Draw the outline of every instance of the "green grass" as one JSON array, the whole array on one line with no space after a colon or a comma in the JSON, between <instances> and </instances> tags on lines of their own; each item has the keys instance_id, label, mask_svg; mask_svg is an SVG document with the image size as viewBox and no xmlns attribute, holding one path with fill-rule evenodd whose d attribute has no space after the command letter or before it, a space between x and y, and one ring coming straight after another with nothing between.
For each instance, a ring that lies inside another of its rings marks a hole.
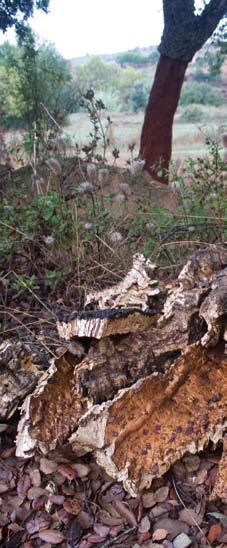
<instances>
[{"instance_id":1,"label":"green grass","mask_svg":"<svg viewBox=\"0 0 227 548\"><path fill-rule=\"evenodd\" d=\"M200 106L202 113L202 121L198 123L188 123L180 121L184 109L181 105L178 110L175 117L173 132L173 157L180 157L184 158L188 155L193 155L202 154L206 152L205 139L205 135L220 136L223 131L227 129L226 124L227 106L217 107ZM136 149L135 154L138 154L139 148L140 135L144 117L144 113L141 112L137 114L126 112L112 112L104 114L103 120L105 126L106 120L106 116L109 114L113 123L112 126L114 139L112 149L115 145L120 151L120 159L117 165L124 165L126 160L129 158L128 145L135 141ZM69 116L69 124L63 129L81 146L88 141L91 128L87 113L76 113Z\"/></svg>"}]
</instances>

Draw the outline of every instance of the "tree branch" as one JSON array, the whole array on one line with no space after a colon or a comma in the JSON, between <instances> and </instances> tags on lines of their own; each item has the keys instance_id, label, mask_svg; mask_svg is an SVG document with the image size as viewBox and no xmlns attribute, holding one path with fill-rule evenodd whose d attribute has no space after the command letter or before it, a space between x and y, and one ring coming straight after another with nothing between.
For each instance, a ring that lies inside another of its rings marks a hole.
<instances>
[{"instance_id":1,"label":"tree branch","mask_svg":"<svg viewBox=\"0 0 227 548\"><path fill-rule=\"evenodd\" d=\"M199 32L200 36L199 36L201 44L205 43L208 38L212 35L219 22L227 11L227 0L211 0L209 4L205 8L200 16L197 16L199 20Z\"/></svg>"},{"instance_id":2,"label":"tree branch","mask_svg":"<svg viewBox=\"0 0 227 548\"><path fill-rule=\"evenodd\" d=\"M164 30L159 50L162 55L175 59L190 62L194 55L203 45L212 34L227 10L227 0L213 0L206 6L201 15L194 15L194 0L185 0L183 3L182 0L163 0L164 19L165 23Z\"/></svg>"}]
</instances>

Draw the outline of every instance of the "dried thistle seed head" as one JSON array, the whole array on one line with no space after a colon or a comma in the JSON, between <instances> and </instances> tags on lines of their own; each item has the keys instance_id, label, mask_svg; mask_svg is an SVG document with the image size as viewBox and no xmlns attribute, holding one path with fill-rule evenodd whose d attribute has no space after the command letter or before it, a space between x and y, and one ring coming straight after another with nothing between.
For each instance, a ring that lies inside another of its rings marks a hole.
<instances>
[{"instance_id":1,"label":"dried thistle seed head","mask_svg":"<svg viewBox=\"0 0 227 548\"><path fill-rule=\"evenodd\" d=\"M113 231L109 234L109 238L112 243L117 243L122 241L123 239L123 238L122 234L118 231Z\"/></svg>"},{"instance_id":2,"label":"dried thistle seed head","mask_svg":"<svg viewBox=\"0 0 227 548\"><path fill-rule=\"evenodd\" d=\"M44 237L44 241L46 245L50 246L54 244L55 240L53 236L49 235L49 236Z\"/></svg>"},{"instance_id":3,"label":"dried thistle seed head","mask_svg":"<svg viewBox=\"0 0 227 548\"><path fill-rule=\"evenodd\" d=\"M61 173L62 169L60 162L55 158L53 156L46 161L46 164L50 169L53 173L57 175L57 174Z\"/></svg>"},{"instance_id":4,"label":"dried thistle seed head","mask_svg":"<svg viewBox=\"0 0 227 548\"><path fill-rule=\"evenodd\" d=\"M170 184L170 186L174 191L179 192L181 188L180 182L177 180L173 181Z\"/></svg>"},{"instance_id":5,"label":"dried thistle seed head","mask_svg":"<svg viewBox=\"0 0 227 548\"><path fill-rule=\"evenodd\" d=\"M93 192L95 190L93 185L92 183L88 181L84 181L79 184L77 188L78 193L83 194L90 193L88 192Z\"/></svg>"},{"instance_id":6,"label":"dried thistle seed head","mask_svg":"<svg viewBox=\"0 0 227 548\"><path fill-rule=\"evenodd\" d=\"M124 191L122 192L126 192L130 191L130 187L128 183L120 183L119 186L120 190Z\"/></svg>"},{"instance_id":7,"label":"dried thistle seed head","mask_svg":"<svg viewBox=\"0 0 227 548\"><path fill-rule=\"evenodd\" d=\"M96 181L97 177L97 169L95 165L91 163L87 164L87 175L90 182L94 183Z\"/></svg>"},{"instance_id":8,"label":"dried thistle seed head","mask_svg":"<svg viewBox=\"0 0 227 548\"><path fill-rule=\"evenodd\" d=\"M106 185L108 182L109 174L108 169L102 168L104 169L100 169L98 173L98 180L101 185Z\"/></svg>"},{"instance_id":9,"label":"dried thistle seed head","mask_svg":"<svg viewBox=\"0 0 227 548\"><path fill-rule=\"evenodd\" d=\"M43 186L45 183L45 181L43 177L40 177L36 175L32 175L32 186Z\"/></svg>"},{"instance_id":10,"label":"dried thistle seed head","mask_svg":"<svg viewBox=\"0 0 227 548\"><path fill-rule=\"evenodd\" d=\"M145 160L136 160L138 161L134 161L129 167L129 170L133 176L139 175L142 171L144 167L145 163Z\"/></svg>"},{"instance_id":11,"label":"dried thistle seed head","mask_svg":"<svg viewBox=\"0 0 227 548\"><path fill-rule=\"evenodd\" d=\"M123 194L122 192L117 194L116 195L114 199L116 202L124 202L126 199L125 194Z\"/></svg>"}]
</instances>

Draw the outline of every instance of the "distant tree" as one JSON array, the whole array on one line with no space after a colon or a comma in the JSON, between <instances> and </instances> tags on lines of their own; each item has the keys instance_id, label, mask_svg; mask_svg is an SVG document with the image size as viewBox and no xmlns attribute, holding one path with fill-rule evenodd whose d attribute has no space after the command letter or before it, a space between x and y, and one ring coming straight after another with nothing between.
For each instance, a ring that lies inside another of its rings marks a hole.
<instances>
[{"instance_id":1,"label":"distant tree","mask_svg":"<svg viewBox=\"0 0 227 548\"><path fill-rule=\"evenodd\" d=\"M14 26L17 32L19 33L23 32L23 28L24 24L33 14L35 8L42 11L47 12L49 0L0 0L0 28L4 33L9 28Z\"/></svg>"},{"instance_id":2,"label":"distant tree","mask_svg":"<svg viewBox=\"0 0 227 548\"><path fill-rule=\"evenodd\" d=\"M141 157L146 161L145 168L155 179L168 184L168 170L172 147L172 128L174 116L178 103L186 69L189 63L197 52L213 33L220 21L227 11L227 0L211 0L199 15L195 14L194 0L163 0L164 18L164 31L159 48L160 56L153 86L151 90L142 130L140 151Z\"/></svg>"},{"instance_id":3,"label":"distant tree","mask_svg":"<svg viewBox=\"0 0 227 548\"><path fill-rule=\"evenodd\" d=\"M115 65L105 63L101 58L95 56L90 59L89 62L83 65L79 65L76 69L76 79L77 85L80 89L83 94L87 89L91 88L96 91L102 89L103 87L112 88L116 88L116 80L118 77L120 69Z\"/></svg>"},{"instance_id":4,"label":"distant tree","mask_svg":"<svg viewBox=\"0 0 227 548\"><path fill-rule=\"evenodd\" d=\"M121 65L122 66L129 65L142 66L147 65L150 61L149 56L147 56L143 55L138 52L133 52L127 51L129 52L124 52L118 55L116 59L117 63Z\"/></svg>"},{"instance_id":5,"label":"distant tree","mask_svg":"<svg viewBox=\"0 0 227 548\"><path fill-rule=\"evenodd\" d=\"M58 53L52 44L46 43L38 46L30 29L28 27L26 35L23 32L23 39L20 38L18 47L6 43L0 46L0 74L2 74L0 87L2 107L3 122L7 125L23 126L31 133L35 122L38 129L42 119L42 105L43 103L54 117L58 123L62 122L67 114L75 110L75 101L76 101L69 63Z\"/></svg>"}]
</instances>

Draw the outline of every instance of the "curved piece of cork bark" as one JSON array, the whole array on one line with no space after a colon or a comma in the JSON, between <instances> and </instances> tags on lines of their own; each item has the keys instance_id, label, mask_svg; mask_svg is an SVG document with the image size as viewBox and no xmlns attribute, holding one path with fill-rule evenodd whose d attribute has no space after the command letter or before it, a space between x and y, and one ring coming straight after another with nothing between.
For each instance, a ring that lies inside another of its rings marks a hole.
<instances>
[{"instance_id":1,"label":"curved piece of cork bark","mask_svg":"<svg viewBox=\"0 0 227 548\"><path fill-rule=\"evenodd\" d=\"M159 289L156 287L158 282L157 280L151 278L150 274L154 272L157 266L141 254L137 253L133 257L133 264L131 269L122 281L114 286L98 292L94 290L85 296L85 308L92 303L97 305L99 309L112 308L118 308L125 307L130 308L135 307L145 311L149 306L149 299L159 294Z\"/></svg>"},{"instance_id":2,"label":"curved piece of cork bark","mask_svg":"<svg viewBox=\"0 0 227 548\"><path fill-rule=\"evenodd\" d=\"M209 440L216 442L221 439L225 426L227 388L226 383L227 357L224 352L224 331L226 326L225 293L225 269L227 261L227 251L224 247L214 245L195 253L187 263L167 297L161 319L159 312L154 318L154 326L143 333L112 336L86 343L86 355L73 356L68 352L56 361L48 375L44 376L36 390L24 405L24 415L20 421L17 456L25 456L27 451L36 447L46 452L56 447L70 443L77 455L94 450L98 461L116 479L123 480L126 489L133 494L150 485L153 478L164 473L172 463L187 451L194 452L203 449ZM212 316L212 307L214 307L215 347L210 350L204 347L210 342L209 323ZM208 341L203 338L209 333Z\"/></svg>"},{"instance_id":3,"label":"curved piece of cork bark","mask_svg":"<svg viewBox=\"0 0 227 548\"><path fill-rule=\"evenodd\" d=\"M69 440L75 452L81 454L89 450L95 450L98 463L103 466L108 474L118 480L123 480L125 488L134 496L142 489L149 487L152 479L165 473L175 461L187 451L194 453L204 448L210 440L216 443L222 438L225 427L227 392L227 358L222 355L206 351L197 343L189 348L171 367L165 374L157 373L139 381L130 388L120 392L114 401L94 407L80 420L79 427Z\"/></svg>"},{"instance_id":4,"label":"curved piece of cork bark","mask_svg":"<svg viewBox=\"0 0 227 548\"><path fill-rule=\"evenodd\" d=\"M146 312L141 310L126 308L128 309L112 309L108 310L85 312L76 315L72 318L65 321L57 322L58 335L65 340L69 340L75 337L87 337L99 339L118 334L136 333L144 331L150 328L154 323L154 317L155 313L151 309Z\"/></svg>"},{"instance_id":5,"label":"curved piece of cork bark","mask_svg":"<svg viewBox=\"0 0 227 548\"><path fill-rule=\"evenodd\" d=\"M41 375L43 366L40 362L40 358L32 352L29 346L19 341L15 341L5 340L0 346L0 416L1 420L6 420L11 417L25 396L34 389Z\"/></svg>"},{"instance_id":6,"label":"curved piece of cork bark","mask_svg":"<svg viewBox=\"0 0 227 548\"><path fill-rule=\"evenodd\" d=\"M218 468L218 472L214 487L211 495L210 496L210 500L213 501L219 498L220 499L226 504L227 504L227 436L224 436L223 443L223 452L220 463Z\"/></svg>"}]
</instances>

